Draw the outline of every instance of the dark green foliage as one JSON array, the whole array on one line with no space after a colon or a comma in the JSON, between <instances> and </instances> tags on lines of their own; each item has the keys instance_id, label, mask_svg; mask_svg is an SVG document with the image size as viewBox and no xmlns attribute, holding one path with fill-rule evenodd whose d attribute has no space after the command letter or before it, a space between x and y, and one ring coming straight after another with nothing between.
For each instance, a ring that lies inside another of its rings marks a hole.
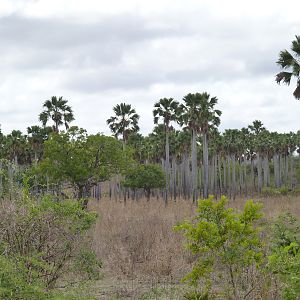
<instances>
[{"instance_id":1,"label":"dark green foliage","mask_svg":"<svg viewBox=\"0 0 300 300\"><path fill-rule=\"evenodd\" d=\"M123 151L120 142L114 138L105 136L99 134L95 135L87 135L86 131L73 127L67 132L51 135L50 139L45 142L44 159L37 168L36 173L42 176L47 175L52 182L61 183L68 182L76 189L78 198L84 198L89 196L90 188L100 182L110 179L113 175L123 173L126 168L131 164L131 155L130 150Z\"/></svg>"},{"instance_id":2,"label":"dark green foliage","mask_svg":"<svg viewBox=\"0 0 300 300\"><path fill-rule=\"evenodd\" d=\"M282 82L288 85L290 84L291 80L291 79L295 77L297 84L296 89L295 89L293 94L295 98L299 100L300 98L300 62L299 58L300 54L300 36L296 35L295 39L292 43L291 50L291 52L284 50L279 53L279 58L277 62L277 63L284 71L281 72L276 75L276 82L280 84Z\"/></svg>"},{"instance_id":3,"label":"dark green foliage","mask_svg":"<svg viewBox=\"0 0 300 300\"><path fill-rule=\"evenodd\" d=\"M152 164L148 164L146 165L139 165L133 168L127 173L124 182L123 180L123 185L130 188L135 189L144 189L146 193L147 198L150 198L151 189L162 188L165 186L165 176L164 172L160 166Z\"/></svg>"},{"instance_id":4,"label":"dark green foliage","mask_svg":"<svg viewBox=\"0 0 300 300\"><path fill-rule=\"evenodd\" d=\"M74 117L72 109L69 105L66 104L69 102L61 97L52 96L50 100L46 100L42 106L46 109L39 115L39 119L42 123L44 127L45 127L49 120L52 120L54 123L53 127L53 131L58 132L59 130L59 126L63 125L64 124L66 129L70 128L69 127L69 123L73 121Z\"/></svg>"}]
</instances>

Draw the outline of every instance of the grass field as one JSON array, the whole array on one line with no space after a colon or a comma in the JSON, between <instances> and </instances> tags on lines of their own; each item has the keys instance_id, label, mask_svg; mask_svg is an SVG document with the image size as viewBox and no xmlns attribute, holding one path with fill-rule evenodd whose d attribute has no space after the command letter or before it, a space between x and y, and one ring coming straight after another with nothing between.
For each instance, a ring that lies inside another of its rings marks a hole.
<instances>
[{"instance_id":1,"label":"grass field","mask_svg":"<svg viewBox=\"0 0 300 300\"><path fill-rule=\"evenodd\" d=\"M180 279L189 271L195 258L183 248L184 241L180 233L176 233L172 229L175 224L186 219L191 219L195 214L196 207L191 201L181 200L170 202L166 208L162 200L152 199L148 203L146 199L138 201L128 201L126 205L122 202L103 198L99 201L93 200L90 204L90 209L97 211L100 216L91 234L94 249L103 262L103 278L94 288L94 293L100 299L184 299L183 295L188 287L180 283ZM257 198L253 200L263 202L265 218L270 219L275 217L284 212L289 211L300 219L300 196L281 196L263 199ZM237 209L241 208L247 199L230 200L228 205Z\"/></svg>"}]
</instances>

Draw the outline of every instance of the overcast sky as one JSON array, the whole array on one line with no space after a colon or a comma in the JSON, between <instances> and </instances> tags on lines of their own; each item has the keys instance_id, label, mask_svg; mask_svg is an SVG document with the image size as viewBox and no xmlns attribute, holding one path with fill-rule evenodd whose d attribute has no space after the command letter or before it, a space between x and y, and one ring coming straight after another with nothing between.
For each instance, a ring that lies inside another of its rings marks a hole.
<instances>
[{"instance_id":1,"label":"overcast sky","mask_svg":"<svg viewBox=\"0 0 300 300\"><path fill-rule=\"evenodd\" d=\"M74 111L76 120L73 124L85 128L91 133L101 132L109 133L106 121L112 114L112 106L122 102L131 103L141 117L140 125L142 133L149 133L153 127L152 109L155 102L164 97L180 100L189 92L207 92L219 99L218 108L222 110L221 129L245 127L255 119L260 119L268 129L282 132L299 130L300 104L292 95L295 86L280 86L275 83L275 75L279 70L275 63L281 50L289 49L294 36L300 34L300 1L268 1L156 0L148 1L130 0L0 0L0 123L3 132L7 133L14 129L25 131L28 126L38 124L38 117L44 101L54 95L63 97L68 100Z\"/></svg>"}]
</instances>

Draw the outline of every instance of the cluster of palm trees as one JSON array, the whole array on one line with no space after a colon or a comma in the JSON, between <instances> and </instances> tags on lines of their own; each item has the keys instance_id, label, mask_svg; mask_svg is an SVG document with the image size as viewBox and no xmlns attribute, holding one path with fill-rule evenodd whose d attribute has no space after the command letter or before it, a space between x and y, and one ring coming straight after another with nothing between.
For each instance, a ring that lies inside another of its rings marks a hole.
<instances>
[{"instance_id":1,"label":"cluster of palm trees","mask_svg":"<svg viewBox=\"0 0 300 300\"><path fill-rule=\"evenodd\" d=\"M300 148L300 132L282 134L275 132L270 132L263 126L262 122L257 120L246 128L239 129L229 129L221 133L217 129L220 122L221 111L215 109L218 99L206 93L186 94L181 103L171 98L164 98L155 103L153 113L155 127L148 136L139 135L137 126L138 116L135 110L128 104L123 103L114 108L116 116L106 120L115 136L120 135L126 139L126 143L134 149L136 159L143 163L157 163L162 165L166 173L166 184L165 197L182 197L196 199L200 196L207 197L209 193L214 194L227 194L234 197L238 194L252 194L260 191L265 187L273 186L277 188L284 186L295 190L297 181L296 170L297 152ZM182 128L176 129L175 123ZM122 120L126 119L126 123Z\"/></svg>"},{"instance_id":2,"label":"cluster of palm trees","mask_svg":"<svg viewBox=\"0 0 300 300\"><path fill-rule=\"evenodd\" d=\"M187 129L185 132L191 131L191 156L192 188L192 194L194 199L198 198L197 165L197 138L200 133L203 141L203 166L204 164L203 193L204 197L208 197L208 183L209 179L208 170L208 132L216 128L220 123L220 119L221 111L214 108L218 101L216 97L212 97L207 93L197 93L193 94L189 93L183 99L182 104L172 98L161 98L154 106L153 114L154 118L154 123L157 124L161 121L160 127L155 129L159 135L159 129L164 130L165 140L165 155L163 162L167 178L166 182L166 199L170 190L170 146L169 139L172 128L171 124L176 122ZM130 133L132 134L138 131L137 122L139 118L132 106L124 103L122 103L113 108L115 115L107 120L110 128L115 136L122 134L124 143L127 142Z\"/></svg>"},{"instance_id":3,"label":"cluster of palm trees","mask_svg":"<svg viewBox=\"0 0 300 300\"><path fill-rule=\"evenodd\" d=\"M115 138L122 138L124 150L127 144L133 148L136 159L142 163L155 163L163 165L166 175L166 187L164 193L165 200L170 196L175 198L179 196L196 199L201 195L206 198L209 193L216 194L226 193L233 196L239 193L250 193L259 192L265 187L273 186L279 188L283 186L294 189L297 182L296 177L297 169L296 162L300 147L300 132L281 134L274 132L269 132L260 121L255 121L246 128L225 130L222 134L217 130L220 123L221 111L215 108L218 101L217 97L212 97L207 93L189 93L179 102L171 98L163 98L154 104L153 115L155 127L149 135L143 137L139 132L139 116L130 104L123 103L116 105L113 109L114 115L106 121ZM53 96L42 105L44 109L39 116L42 126L29 126L25 135L19 130L14 130L8 135L2 134L0 128L0 157L21 165L34 164L42 158L44 141L48 139L51 132L58 133L63 124L67 131L70 123L74 120L72 108L68 105L68 101L60 97ZM297 82L294 93L295 99L300 99L300 35L296 39L292 42L291 51L285 50L280 52L277 63L283 70L276 75L276 82L290 84L294 77Z\"/></svg>"},{"instance_id":4,"label":"cluster of palm trees","mask_svg":"<svg viewBox=\"0 0 300 300\"><path fill-rule=\"evenodd\" d=\"M69 102L61 97L52 96L51 99L45 101L43 105L44 111L38 116L43 126L35 125L27 128L27 135L18 130L13 130L9 135L5 135L0 131L0 157L21 165L27 165L36 162L42 158L44 141L47 140L51 132L59 132L59 127L64 125L67 130L69 127L69 123L75 119L71 107L66 103ZM53 122L52 126L47 126L49 122Z\"/></svg>"}]
</instances>

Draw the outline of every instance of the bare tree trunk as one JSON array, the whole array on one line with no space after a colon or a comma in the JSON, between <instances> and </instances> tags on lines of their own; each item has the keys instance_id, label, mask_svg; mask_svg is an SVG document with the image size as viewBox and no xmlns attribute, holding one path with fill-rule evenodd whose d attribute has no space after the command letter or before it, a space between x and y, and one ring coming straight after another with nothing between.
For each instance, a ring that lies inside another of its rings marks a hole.
<instances>
[{"instance_id":1,"label":"bare tree trunk","mask_svg":"<svg viewBox=\"0 0 300 300\"><path fill-rule=\"evenodd\" d=\"M204 199L208 198L208 186L209 182L208 157L208 149L207 132L203 133L203 167L204 171L203 184L203 193Z\"/></svg>"},{"instance_id":2,"label":"bare tree trunk","mask_svg":"<svg viewBox=\"0 0 300 300\"><path fill-rule=\"evenodd\" d=\"M280 163L279 154L277 153L275 153L273 157L274 169L274 175L275 183L275 187L278 188L281 186L280 173Z\"/></svg>"},{"instance_id":3,"label":"bare tree trunk","mask_svg":"<svg viewBox=\"0 0 300 300\"><path fill-rule=\"evenodd\" d=\"M263 160L263 165L264 181L264 186L269 187L270 185L270 176L269 163L268 156L269 155L265 154Z\"/></svg>"},{"instance_id":4,"label":"bare tree trunk","mask_svg":"<svg viewBox=\"0 0 300 300\"><path fill-rule=\"evenodd\" d=\"M262 168L261 157L259 153L257 153L257 164L258 180L258 191L260 194L263 185L262 180Z\"/></svg>"},{"instance_id":5,"label":"bare tree trunk","mask_svg":"<svg viewBox=\"0 0 300 300\"><path fill-rule=\"evenodd\" d=\"M169 190L170 184L169 186L170 182L169 169L170 164L169 151L169 131L167 127L166 130L166 137L165 154L165 164L166 182L166 190L165 201L165 205L167 205L168 199Z\"/></svg>"},{"instance_id":6,"label":"bare tree trunk","mask_svg":"<svg viewBox=\"0 0 300 300\"><path fill-rule=\"evenodd\" d=\"M233 197L235 200L236 192L236 159L235 154L232 154L231 156L232 172L232 191Z\"/></svg>"},{"instance_id":7,"label":"bare tree trunk","mask_svg":"<svg viewBox=\"0 0 300 300\"><path fill-rule=\"evenodd\" d=\"M193 128L192 133L192 193L193 201L196 201L197 185L198 181L197 170L197 151L196 136L196 132Z\"/></svg>"}]
</instances>

